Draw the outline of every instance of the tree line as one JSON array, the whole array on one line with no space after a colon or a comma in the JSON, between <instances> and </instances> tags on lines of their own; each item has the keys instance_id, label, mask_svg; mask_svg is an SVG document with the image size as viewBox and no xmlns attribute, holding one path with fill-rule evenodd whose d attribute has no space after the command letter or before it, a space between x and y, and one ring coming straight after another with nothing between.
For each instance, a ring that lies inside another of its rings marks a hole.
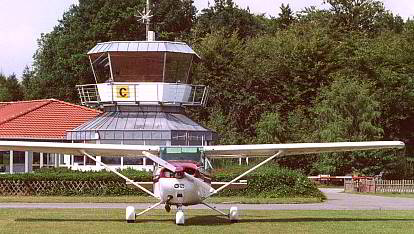
<instances>
[{"instance_id":1,"label":"tree line","mask_svg":"<svg viewBox=\"0 0 414 234\"><path fill-rule=\"evenodd\" d=\"M153 5L153 27L159 40L178 40L188 42L203 59L193 67L192 75L193 83L208 85L211 90L207 107L203 109L190 109L186 110L193 118L218 132L221 137L218 144L275 143L381 140L402 140L408 144L408 156L413 151L410 147L414 142L414 21L403 19L384 8L383 2L372 0L325 0L328 9L319 9L311 6L294 13L288 4L281 4L279 15L274 17L251 13L248 9L241 9L231 0L215 0L215 4L197 13L192 1L170 0L154 0ZM35 54L33 67L25 69L17 96L12 99L28 99L55 98L75 103L79 102L75 88L76 84L94 83L86 52L98 42L114 40L145 40L145 27L136 22L135 13L145 7L145 1L141 0L80 0L78 4L67 11L52 32L42 35L38 42L39 46ZM313 174L338 174L357 173L371 175L386 171L389 177L410 176L410 171L406 170L406 160L400 152L376 152L323 154L318 156L281 158L278 163ZM0 101L13 96L6 94L13 85L3 87L4 74L0 80Z\"/></svg>"}]
</instances>

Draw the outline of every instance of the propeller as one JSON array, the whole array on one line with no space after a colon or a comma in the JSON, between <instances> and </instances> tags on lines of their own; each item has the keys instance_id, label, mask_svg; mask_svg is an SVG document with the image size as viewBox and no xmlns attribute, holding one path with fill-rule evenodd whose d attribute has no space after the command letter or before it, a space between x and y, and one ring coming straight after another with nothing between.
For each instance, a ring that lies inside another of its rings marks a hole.
<instances>
[{"instance_id":1,"label":"propeller","mask_svg":"<svg viewBox=\"0 0 414 234\"><path fill-rule=\"evenodd\" d=\"M175 172L177 171L177 167L166 161L157 156L150 153L146 151L142 151L143 155L148 158L157 163L161 166L168 169L169 170L173 172Z\"/></svg>"},{"instance_id":2,"label":"propeller","mask_svg":"<svg viewBox=\"0 0 414 234\"><path fill-rule=\"evenodd\" d=\"M214 192L216 190L207 183L200 179L195 177L194 176L189 174L185 172L184 171L184 176L188 179L192 181L192 182L196 184L200 187L204 188L204 191L209 191L208 194L201 194L201 197L204 197Z\"/></svg>"}]
</instances>

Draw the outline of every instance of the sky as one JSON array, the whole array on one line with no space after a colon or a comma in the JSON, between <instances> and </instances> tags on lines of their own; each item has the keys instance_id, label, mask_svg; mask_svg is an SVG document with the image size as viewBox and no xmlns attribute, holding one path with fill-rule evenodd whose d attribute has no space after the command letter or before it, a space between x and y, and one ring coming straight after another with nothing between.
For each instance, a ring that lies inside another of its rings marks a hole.
<instances>
[{"instance_id":1,"label":"sky","mask_svg":"<svg viewBox=\"0 0 414 234\"><path fill-rule=\"evenodd\" d=\"M15 74L20 77L25 66L31 66L33 62L33 56L37 48L37 39L39 39L42 33L47 33L53 30L53 27L58 24L58 20L62 18L63 13L68 10L72 4L77 4L78 0L0 0L0 73L7 75ZM249 7L250 11L257 14L264 13L269 16L277 16L279 12L279 8L282 3L287 4L295 11L299 11L305 7L312 6L323 8L322 0L234 0L239 7L244 8ZM409 17L414 18L414 0L383 0L384 4L386 8L406 19ZM194 0L196 8L200 10L207 7L209 2L213 4L214 0Z\"/></svg>"}]
</instances>

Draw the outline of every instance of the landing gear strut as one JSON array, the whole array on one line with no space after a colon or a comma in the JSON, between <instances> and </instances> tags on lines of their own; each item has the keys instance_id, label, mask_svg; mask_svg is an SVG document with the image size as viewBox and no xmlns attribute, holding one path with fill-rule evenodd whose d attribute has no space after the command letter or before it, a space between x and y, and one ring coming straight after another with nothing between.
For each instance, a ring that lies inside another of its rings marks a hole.
<instances>
[{"instance_id":1,"label":"landing gear strut","mask_svg":"<svg viewBox=\"0 0 414 234\"><path fill-rule=\"evenodd\" d=\"M165 205L165 209L168 214L171 210L171 208L169 202L173 197L174 196L168 195L167 200Z\"/></svg>"},{"instance_id":2,"label":"landing gear strut","mask_svg":"<svg viewBox=\"0 0 414 234\"><path fill-rule=\"evenodd\" d=\"M238 222L240 218L239 219L239 215L238 208L236 207L231 207L230 210L229 214L227 214L220 210L215 207L203 202L202 204L219 213L225 216L227 216L232 223L237 222Z\"/></svg>"}]
</instances>

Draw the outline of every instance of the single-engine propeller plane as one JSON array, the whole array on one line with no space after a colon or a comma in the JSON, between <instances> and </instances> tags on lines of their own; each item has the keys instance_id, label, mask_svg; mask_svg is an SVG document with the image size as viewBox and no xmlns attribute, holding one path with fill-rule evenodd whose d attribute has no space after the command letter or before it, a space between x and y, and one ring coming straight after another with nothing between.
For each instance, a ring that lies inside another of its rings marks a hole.
<instances>
[{"instance_id":1,"label":"single-engine propeller plane","mask_svg":"<svg viewBox=\"0 0 414 234\"><path fill-rule=\"evenodd\" d=\"M176 218L176 224L184 224L185 218L183 207L198 204L202 204L228 217L231 222L236 222L240 219L237 207L231 207L228 214L204 202L205 199L219 192L238 181L246 175L275 158L283 156L333 152L400 148L404 148L404 143L399 141L348 142L326 143L267 144L249 145L228 145L202 146L196 147L192 146L162 147L158 146L136 145L96 144L72 143L30 142L8 141L0 141L0 150L28 150L36 152L56 153L74 155L82 154L90 158L123 178L143 191L159 200L159 202L136 214L134 207L130 206L126 207L126 222L135 222L137 217L163 204L168 213L173 205L177 207ZM149 158L158 165L153 174L153 191L146 189L142 183L133 181L96 159L95 156L143 156ZM211 180L205 172L211 158L240 158L243 157L262 157L266 159L215 190L211 184Z\"/></svg>"}]
</instances>

